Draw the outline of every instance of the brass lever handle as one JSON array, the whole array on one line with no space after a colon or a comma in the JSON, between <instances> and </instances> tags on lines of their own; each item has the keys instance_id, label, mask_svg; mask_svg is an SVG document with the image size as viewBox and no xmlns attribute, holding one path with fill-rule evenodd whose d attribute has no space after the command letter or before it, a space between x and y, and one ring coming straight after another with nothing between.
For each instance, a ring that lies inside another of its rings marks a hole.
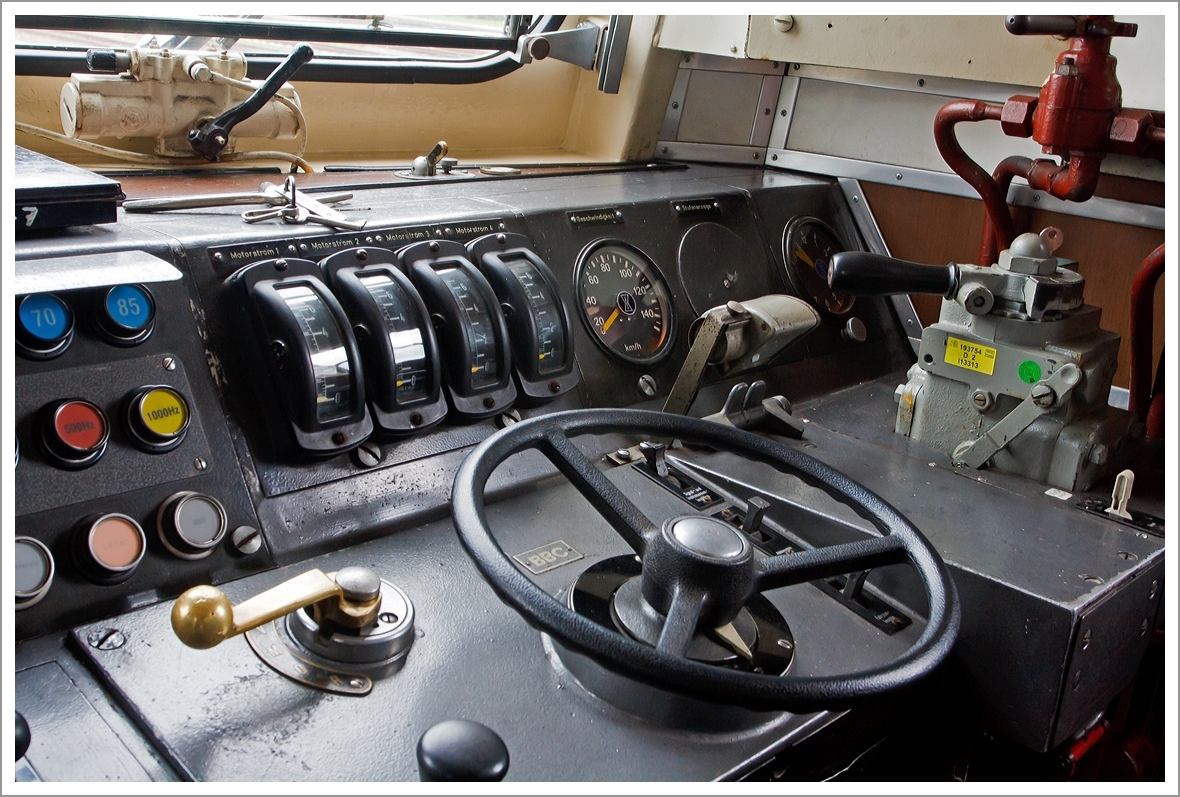
<instances>
[{"instance_id":1,"label":"brass lever handle","mask_svg":"<svg viewBox=\"0 0 1180 797\"><path fill-rule=\"evenodd\" d=\"M185 645L198 649L208 649L229 638L311 605L320 623L331 622L348 627L359 628L374 620L381 606L380 579L366 568L347 567L328 575L316 568L308 571L234 606L222 591L213 586L203 585L189 589L176 600L171 613L173 631Z\"/></svg>"}]
</instances>

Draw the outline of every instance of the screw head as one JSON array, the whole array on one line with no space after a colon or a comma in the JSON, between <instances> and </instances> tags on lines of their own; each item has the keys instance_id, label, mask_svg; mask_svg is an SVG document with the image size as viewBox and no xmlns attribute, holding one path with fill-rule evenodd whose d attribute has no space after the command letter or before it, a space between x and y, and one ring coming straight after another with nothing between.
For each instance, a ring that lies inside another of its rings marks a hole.
<instances>
[{"instance_id":1,"label":"screw head","mask_svg":"<svg viewBox=\"0 0 1180 797\"><path fill-rule=\"evenodd\" d=\"M382 462L383 454L380 446L374 442L370 441L366 441L354 451L354 457L358 465L362 467L369 468L374 467Z\"/></svg>"},{"instance_id":2,"label":"screw head","mask_svg":"<svg viewBox=\"0 0 1180 797\"><path fill-rule=\"evenodd\" d=\"M169 371L174 371L176 367L176 363L174 357L164 357L162 364L163 369Z\"/></svg>"},{"instance_id":3,"label":"screw head","mask_svg":"<svg viewBox=\"0 0 1180 797\"><path fill-rule=\"evenodd\" d=\"M107 628L90 632L87 636L87 643L93 648L106 651L118 649L122 647L126 642L126 638L124 634L116 629Z\"/></svg>"},{"instance_id":4,"label":"screw head","mask_svg":"<svg viewBox=\"0 0 1180 797\"><path fill-rule=\"evenodd\" d=\"M208 465L207 461L199 457L195 459L193 464L195 469L198 471L204 471L207 469Z\"/></svg>"},{"instance_id":5,"label":"screw head","mask_svg":"<svg viewBox=\"0 0 1180 797\"><path fill-rule=\"evenodd\" d=\"M240 554L245 555L249 555L257 552L261 547L262 541L260 531L256 528L244 525L235 529L231 535L231 543L236 551Z\"/></svg>"},{"instance_id":6,"label":"screw head","mask_svg":"<svg viewBox=\"0 0 1180 797\"><path fill-rule=\"evenodd\" d=\"M657 383L651 375L643 374L638 381L638 389L646 396L651 397L655 396L657 389Z\"/></svg>"},{"instance_id":7,"label":"screw head","mask_svg":"<svg viewBox=\"0 0 1180 797\"><path fill-rule=\"evenodd\" d=\"M221 252L213 252L212 257L213 261L217 263L222 263L225 259L225 255Z\"/></svg>"},{"instance_id":8,"label":"screw head","mask_svg":"<svg viewBox=\"0 0 1180 797\"><path fill-rule=\"evenodd\" d=\"M1046 384L1036 384L1030 392L1030 395L1037 406L1043 408L1051 407L1056 401L1057 397L1055 391Z\"/></svg>"}]
</instances>

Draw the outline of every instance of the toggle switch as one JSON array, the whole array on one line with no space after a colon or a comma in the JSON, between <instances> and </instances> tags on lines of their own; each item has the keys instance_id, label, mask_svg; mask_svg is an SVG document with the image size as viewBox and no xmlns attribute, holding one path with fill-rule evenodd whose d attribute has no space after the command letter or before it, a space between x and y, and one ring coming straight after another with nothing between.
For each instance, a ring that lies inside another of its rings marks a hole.
<instances>
[{"instance_id":1,"label":"toggle switch","mask_svg":"<svg viewBox=\"0 0 1180 797\"><path fill-rule=\"evenodd\" d=\"M665 478L669 476L669 471L666 459L666 448L664 444L645 441L640 443L639 447L646 460L649 469L652 473L661 478Z\"/></svg>"},{"instance_id":2,"label":"toggle switch","mask_svg":"<svg viewBox=\"0 0 1180 797\"><path fill-rule=\"evenodd\" d=\"M764 541L759 534L762 522L765 512L770 506L769 502L755 495L748 500L746 511L743 517L742 524L743 531L749 535L757 537L758 541Z\"/></svg>"}]
</instances>

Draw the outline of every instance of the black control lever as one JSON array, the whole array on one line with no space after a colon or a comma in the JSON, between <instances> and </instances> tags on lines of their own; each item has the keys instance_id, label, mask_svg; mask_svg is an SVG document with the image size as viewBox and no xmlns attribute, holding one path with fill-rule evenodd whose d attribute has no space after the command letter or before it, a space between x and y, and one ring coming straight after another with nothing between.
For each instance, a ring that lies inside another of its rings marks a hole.
<instances>
[{"instance_id":1,"label":"black control lever","mask_svg":"<svg viewBox=\"0 0 1180 797\"><path fill-rule=\"evenodd\" d=\"M1135 37L1138 26L1134 23L1116 23L1110 18L1100 19L1055 15L1012 15L1005 18L1005 27L1008 32L1015 35L1047 35L1068 37L1088 35L1093 36L1106 36Z\"/></svg>"},{"instance_id":2,"label":"black control lever","mask_svg":"<svg viewBox=\"0 0 1180 797\"><path fill-rule=\"evenodd\" d=\"M246 100L217 117L202 124L189 132L188 139L193 150L212 162L216 162L229 140L229 135L233 127L257 113L299 69L315 55L311 45L302 43L295 47L287 59L274 70L263 84Z\"/></svg>"},{"instance_id":3,"label":"black control lever","mask_svg":"<svg viewBox=\"0 0 1180 797\"><path fill-rule=\"evenodd\" d=\"M951 298L958 286L958 267L953 263L943 266L920 264L865 252L841 252L832 257L827 270L827 279L831 288L856 295L929 294Z\"/></svg>"}]
</instances>

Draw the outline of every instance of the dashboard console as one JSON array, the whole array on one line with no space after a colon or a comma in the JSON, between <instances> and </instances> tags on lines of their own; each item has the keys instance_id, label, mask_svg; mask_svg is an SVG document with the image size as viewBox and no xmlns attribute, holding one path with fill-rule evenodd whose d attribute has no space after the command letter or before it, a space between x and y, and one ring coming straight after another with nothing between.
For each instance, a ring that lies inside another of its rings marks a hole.
<instances>
[{"instance_id":1,"label":"dashboard console","mask_svg":"<svg viewBox=\"0 0 1180 797\"><path fill-rule=\"evenodd\" d=\"M734 386L760 380L788 406L803 436L775 443L850 476L907 516L946 564L961 617L953 653L932 681L981 724L1034 751L1068 742L1132 679L1157 621L1163 578L1163 539L1093 513L1015 474L957 469L947 455L894 432L895 392L915 354L890 302L830 290L824 265L837 251L869 249L871 214L853 214L848 186L827 178L755 169L660 165L602 174L356 186L346 212L368 220L359 232L272 221L246 225L232 207L120 216L118 223L16 241L16 704L32 728L28 779L416 780L423 772L418 740L442 720L469 719L494 730L509 749L508 780L696 779L831 776L868 749L907 697L855 701L842 694L798 712L731 701L705 687L665 691L529 625L473 564L450 519L454 476L471 449L504 427L567 410L660 409L690 351L692 322L711 308L775 293L798 297L816 309L818 326L768 362L726 377L708 371L691 414L716 414ZM733 530L743 549L767 556L853 542L873 534L874 522L812 481L717 447L601 428L574 446L611 490L618 489L657 527L668 518L704 518ZM767 591L750 622L771 646L756 666L728 636L691 655L714 664L792 678L822 678L886 667L927 632L931 600L905 565L882 564ZM496 469L487 481L487 522L518 579L641 640L643 617L623 618L609 599L628 580L634 552L568 475L577 466L529 449ZM173 599L195 585L216 585L234 605L314 568L332 575L358 565L377 575L368 600L381 604L373 639L350 646L327 633L324 617L299 610L205 651L185 648L173 632Z\"/></svg>"}]
</instances>

